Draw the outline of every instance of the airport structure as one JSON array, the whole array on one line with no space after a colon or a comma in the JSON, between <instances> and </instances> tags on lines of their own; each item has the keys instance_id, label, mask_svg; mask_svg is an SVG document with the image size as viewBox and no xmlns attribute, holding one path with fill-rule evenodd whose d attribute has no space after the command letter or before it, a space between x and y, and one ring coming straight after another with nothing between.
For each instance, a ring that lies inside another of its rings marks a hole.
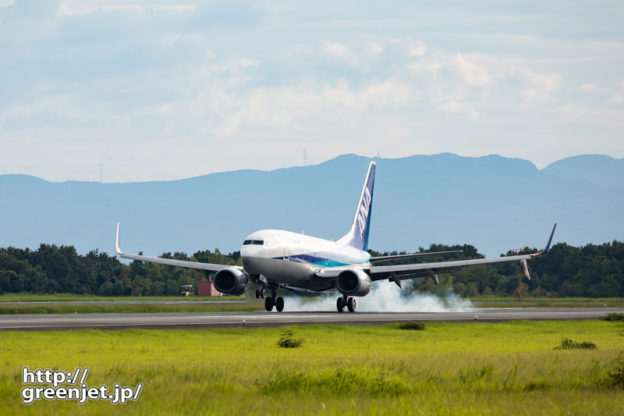
<instances>
[{"instance_id":1,"label":"airport structure","mask_svg":"<svg viewBox=\"0 0 624 416\"><path fill-rule=\"evenodd\" d=\"M211 297L220 296L220 292L216 290L215 286L213 281L209 280L197 280L197 296L202 297Z\"/></svg>"}]
</instances>

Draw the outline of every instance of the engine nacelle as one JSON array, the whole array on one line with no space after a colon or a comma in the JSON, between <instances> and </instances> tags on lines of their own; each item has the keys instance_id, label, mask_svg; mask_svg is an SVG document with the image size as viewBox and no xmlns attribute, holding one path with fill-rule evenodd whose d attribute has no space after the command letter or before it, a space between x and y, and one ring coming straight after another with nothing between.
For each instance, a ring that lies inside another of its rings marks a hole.
<instances>
[{"instance_id":1,"label":"engine nacelle","mask_svg":"<svg viewBox=\"0 0 624 416\"><path fill-rule=\"evenodd\" d=\"M362 270L354 269L352 270L346 270L340 273L336 279L336 288L342 293L346 295L363 296L369 293L372 287L372 282L368 274Z\"/></svg>"},{"instance_id":2,"label":"engine nacelle","mask_svg":"<svg viewBox=\"0 0 624 416\"><path fill-rule=\"evenodd\" d=\"M215 274L214 281L214 286L219 292L234 295L240 295L244 293L248 280L247 276L239 269L231 267L233 268L225 268L220 270Z\"/></svg>"}]
</instances>

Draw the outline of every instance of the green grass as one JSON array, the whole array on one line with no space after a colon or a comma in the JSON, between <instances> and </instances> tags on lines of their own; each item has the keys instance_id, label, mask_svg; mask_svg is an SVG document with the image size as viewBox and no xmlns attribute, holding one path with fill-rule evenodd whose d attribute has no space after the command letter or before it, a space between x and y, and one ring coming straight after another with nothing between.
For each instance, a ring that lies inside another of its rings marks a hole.
<instances>
[{"instance_id":1,"label":"green grass","mask_svg":"<svg viewBox=\"0 0 624 416\"><path fill-rule=\"evenodd\" d=\"M559 307L563 308L570 307L624 307L624 298L588 298L578 297L574 298L566 297L561 298L545 297L537 297L525 296L520 300L512 296L505 297L499 296L477 296L469 298L475 307L483 308L492 307L490 308L503 307Z\"/></svg>"},{"instance_id":2,"label":"green grass","mask_svg":"<svg viewBox=\"0 0 624 416\"><path fill-rule=\"evenodd\" d=\"M402 322L398 324L399 329L410 330L424 330L425 328L425 324L424 322L416 321L409 321L405 322Z\"/></svg>"},{"instance_id":3,"label":"green grass","mask_svg":"<svg viewBox=\"0 0 624 416\"><path fill-rule=\"evenodd\" d=\"M599 318L608 321L624 321L624 313L609 313L609 314L603 317L601 317Z\"/></svg>"},{"instance_id":4,"label":"green grass","mask_svg":"<svg viewBox=\"0 0 624 416\"><path fill-rule=\"evenodd\" d=\"M84 313L146 313L169 312L237 312L263 310L263 305L257 302L234 303L220 302L228 300L246 300L240 296L206 297L159 296L143 297L106 297L87 295L65 294L39 294L19 293L0 295L0 314L51 314ZM186 303L166 304L157 302L162 301L183 301ZM118 301L142 301L135 304L128 304L114 303ZM215 303L208 303L196 302L199 300L208 300L215 301ZM71 303L76 301L88 301L91 303ZM18 305L12 302L25 302Z\"/></svg>"},{"instance_id":5,"label":"green grass","mask_svg":"<svg viewBox=\"0 0 624 416\"><path fill-rule=\"evenodd\" d=\"M233 304L227 303L205 304L168 304L152 303L130 304L16 304L0 304L0 315L13 314L69 314L78 313L82 314L87 313L159 313L182 312L247 312L263 310L262 306L246 302Z\"/></svg>"},{"instance_id":6,"label":"green grass","mask_svg":"<svg viewBox=\"0 0 624 416\"><path fill-rule=\"evenodd\" d=\"M566 338L561 341L560 347L555 347L555 349L597 349L596 344L590 341L585 341L579 342Z\"/></svg>"},{"instance_id":7,"label":"green grass","mask_svg":"<svg viewBox=\"0 0 624 416\"><path fill-rule=\"evenodd\" d=\"M0 406L5 414L122 414L157 415L180 414L311 414L362 415L431 414L452 415L621 414L623 390L617 383L622 378L624 339L624 326L621 322L589 321L478 323L429 322L423 331L404 331L396 324L381 326L312 325L297 327L248 329L159 330L2 332L0 346ZM20 404L21 366L71 371L77 367L91 367L87 381L90 386L145 383L139 401L115 406L105 402L92 402L82 405L71 402L37 402L28 406ZM588 340L599 346L596 350L554 350L564 338ZM279 348L278 341L286 329L292 331L292 337L304 340L301 348Z\"/></svg>"},{"instance_id":8,"label":"green grass","mask_svg":"<svg viewBox=\"0 0 624 416\"><path fill-rule=\"evenodd\" d=\"M193 296L186 297L182 296L144 296L140 297L134 296L106 296L86 295L65 293L61 294L44 294L22 293L5 293L0 296L0 302L12 302L45 301L55 302L70 301L106 301L129 300L151 301L156 300L182 300L190 302L200 300L245 300L244 296L201 297Z\"/></svg>"},{"instance_id":9,"label":"green grass","mask_svg":"<svg viewBox=\"0 0 624 416\"><path fill-rule=\"evenodd\" d=\"M298 348L302 346L304 340L300 338L294 338L292 329L285 329L282 333L279 340L276 344L282 348Z\"/></svg>"}]
</instances>

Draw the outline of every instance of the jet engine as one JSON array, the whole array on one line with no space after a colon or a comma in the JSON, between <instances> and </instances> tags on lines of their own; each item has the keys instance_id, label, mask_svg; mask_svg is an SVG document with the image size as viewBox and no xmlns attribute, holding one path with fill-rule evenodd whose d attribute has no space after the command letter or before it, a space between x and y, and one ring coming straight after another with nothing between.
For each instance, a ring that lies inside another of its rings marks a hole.
<instances>
[{"instance_id":1,"label":"jet engine","mask_svg":"<svg viewBox=\"0 0 624 416\"><path fill-rule=\"evenodd\" d=\"M214 281L215 288L220 292L232 295L240 295L244 293L248 280L246 274L239 269L231 267L232 268L225 268L220 270L215 274Z\"/></svg>"},{"instance_id":2,"label":"jet engine","mask_svg":"<svg viewBox=\"0 0 624 416\"><path fill-rule=\"evenodd\" d=\"M368 274L361 270L355 269L353 270L345 270L339 274L336 280L336 288L342 293L346 295L363 296L369 293L372 287L372 282Z\"/></svg>"}]
</instances>

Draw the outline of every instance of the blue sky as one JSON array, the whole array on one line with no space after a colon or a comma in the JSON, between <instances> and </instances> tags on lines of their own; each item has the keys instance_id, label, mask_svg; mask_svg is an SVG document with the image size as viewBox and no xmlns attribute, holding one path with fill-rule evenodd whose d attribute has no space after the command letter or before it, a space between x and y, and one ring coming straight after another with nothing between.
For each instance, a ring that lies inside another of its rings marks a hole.
<instances>
[{"instance_id":1,"label":"blue sky","mask_svg":"<svg viewBox=\"0 0 624 416\"><path fill-rule=\"evenodd\" d=\"M620 1L414 2L377 1L313 2L271 1L228 2L87 0L79 1L36 1L0 0L0 174L25 173L56 181L81 180L133 181L182 178L220 171L247 168L272 169L302 164L320 162L343 153L390 157L449 152L476 157L492 153L527 159L542 167L563 157L590 152L624 158L624 8Z\"/></svg>"}]
</instances>

